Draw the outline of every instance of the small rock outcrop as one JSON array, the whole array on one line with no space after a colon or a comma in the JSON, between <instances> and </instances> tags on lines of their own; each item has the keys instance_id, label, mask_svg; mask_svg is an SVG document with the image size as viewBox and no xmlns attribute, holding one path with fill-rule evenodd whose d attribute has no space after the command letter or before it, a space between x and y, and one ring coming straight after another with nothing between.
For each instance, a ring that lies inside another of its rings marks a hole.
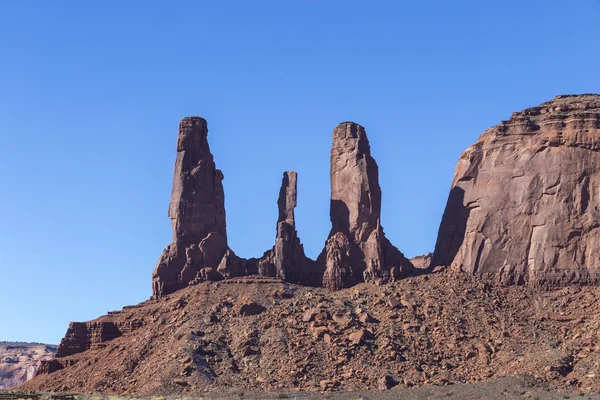
<instances>
[{"instance_id":1,"label":"small rock outcrop","mask_svg":"<svg viewBox=\"0 0 600 400\"><path fill-rule=\"evenodd\" d=\"M381 190L378 180L378 167L370 152L370 146L364 127L352 122L345 122L337 126L333 132L333 143L331 153L331 197L330 216L332 228L324 250L319 257L318 262L324 272L322 285L335 290L351 286L364 281L369 282L392 281L408 274L413 269L410 263L397 248L393 246L385 236L380 223L381 205Z\"/></svg>"},{"instance_id":2,"label":"small rock outcrop","mask_svg":"<svg viewBox=\"0 0 600 400\"><path fill-rule=\"evenodd\" d=\"M163 252L153 272L153 297L159 297L172 293L177 290L186 287L198 276L209 278L218 278L217 270L228 249L227 242L222 172L216 168L208 142L208 131L207 122L199 117L187 117L180 122L172 193L168 214L172 221L173 241Z\"/></svg>"},{"instance_id":3,"label":"small rock outcrop","mask_svg":"<svg viewBox=\"0 0 600 400\"><path fill-rule=\"evenodd\" d=\"M547 287L577 284L596 284L600 282L600 141L600 95L595 95L557 96L549 102L513 114L511 118L484 132L476 143L468 148L460 157L441 224L431 266L446 265L503 284L524 284Z\"/></svg>"},{"instance_id":4,"label":"small rock outcrop","mask_svg":"<svg viewBox=\"0 0 600 400\"><path fill-rule=\"evenodd\" d=\"M93 321L83 322L71 322L65 336L61 341L56 350L55 358L42 360L37 374L46 374L51 373L71 365L69 360L64 358L84 352L90 349L102 348L106 343L124 335L134 332L145 325L141 319L132 318L122 319L122 311L114 311Z\"/></svg>"},{"instance_id":5,"label":"small rock outcrop","mask_svg":"<svg viewBox=\"0 0 600 400\"><path fill-rule=\"evenodd\" d=\"M275 245L271 250L267 251L263 257L258 263L259 274L266 276L276 276L290 283L315 284L314 262L305 256L304 249L296 232L294 210L297 205L297 172L284 172L278 200L278 208L279 212Z\"/></svg>"},{"instance_id":6,"label":"small rock outcrop","mask_svg":"<svg viewBox=\"0 0 600 400\"><path fill-rule=\"evenodd\" d=\"M129 321L111 320L110 317L98 320L86 322L71 322L65 336L61 341L56 352L56 357L65 357L85 351L92 347L119 337L123 334L132 332L144 324L140 321Z\"/></svg>"}]
</instances>

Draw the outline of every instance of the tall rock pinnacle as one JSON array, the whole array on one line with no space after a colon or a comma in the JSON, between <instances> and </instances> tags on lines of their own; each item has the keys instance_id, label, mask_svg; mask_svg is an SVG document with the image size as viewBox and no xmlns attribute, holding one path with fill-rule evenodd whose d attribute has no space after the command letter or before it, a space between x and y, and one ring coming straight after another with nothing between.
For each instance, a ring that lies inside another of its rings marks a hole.
<instances>
[{"instance_id":1,"label":"tall rock pinnacle","mask_svg":"<svg viewBox=\"0 0 600 400\"><path fill-rule=\"evenodd\" d=\"M476 143L468 148L461 156L456 168L451 190L440 228L431 266L450 265L465 272L503 284L526 284L538 286L557 286L573 284L600 284L600 140L600 95L578 95L573 96L558 96L553 100L514 114L510 119L484 132Z\"/></svg>"},{"instance_id":2,"label":"tall rock pinnacle","mask_svg":"<svg viewBox=\"0 0 600 400\"><path fill-rule=\"evenodd\" d=\"M278 218L276 240L275 245L272 250L267 251L258 264L258 270L261 275L272 276L277 276L288 282L296 283L313 284L313 274L314 262L306 257L301 243L296 233L294 210L297 204L297 172L284 172L278 200L279 217Z\"/></svg>"},{"instance_id":3,"label":"tall rock pinnacle","mask_svg":"<svg viewBox=\"0 0 600 400\"><path fill-rule=\"evenodd\" d=\"M364 128L356 123L346 122L337 126L333 132L333 143L331 153L331 201L330 216L332 227L326 246L319 258L318 262L324 271L323 286L333 289L348 287L363 281L371 282L393 280L400 278L412 270L412 266L402 253L387 240L380 223L381 205L381 189L378 182L378 167L370 152L370 146Z\"/></svg>"},{"instance_id":4,"label":"tall rock pinnacle","mask_svg":"<svg viewBox=\"0 0 600 400\"><path fill-rule=\"evenodd\" d=\"M224 193L222 184L223 174L216 167L207 141L208 130L206 121L199 117L187 117L180 122L172 193L168 214L172 222L173 237L172 242L163 252L153 272L153 296L159 297L173 292L188 285L200 272L206 276L215 272L227 250L226 222L224 203Z\"/></svg>"}]
</instances>

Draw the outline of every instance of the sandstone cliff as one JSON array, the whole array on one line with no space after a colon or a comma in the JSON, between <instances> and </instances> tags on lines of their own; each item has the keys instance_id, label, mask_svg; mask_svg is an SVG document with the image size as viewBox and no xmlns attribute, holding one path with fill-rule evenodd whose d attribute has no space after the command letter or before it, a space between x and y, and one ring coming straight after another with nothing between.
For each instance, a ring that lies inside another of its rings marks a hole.
<instances>
[{"instance_id":1,"label":"sandstone cliff","mask_svg":"<svg viewBox=\"0 0 600 400\"><path fill-rule=\"evenodd\" d=\"M21 384L33 378L39 367L41 361L51 359L56 351L56 346L36 343L4 342L0 342L0 389L7 389Z\"/></svg>"},{"instance_id":2,"label":"sandstone cliff","mask_svg":"<svg viewBox=\"0 0 600 400\"><path fill-rule=\"evenodd\" d=\"M600 96L596 95L557 96L549 102L513 114L511 118L484 132L476 143L463 152L456 168L451 190L441 224L431 266L450 265L465 272L503 284L524 284L544 286L559 286L573 284L596 284L600 282L600 154Z\"/></svg>"}]
</instances>

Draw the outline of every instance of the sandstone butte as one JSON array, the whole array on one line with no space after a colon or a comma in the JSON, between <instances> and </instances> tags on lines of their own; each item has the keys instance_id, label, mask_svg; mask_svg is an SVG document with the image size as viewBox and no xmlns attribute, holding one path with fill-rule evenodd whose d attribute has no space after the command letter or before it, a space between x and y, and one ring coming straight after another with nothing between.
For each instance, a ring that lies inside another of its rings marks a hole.
<instances>
[{"instance_id":1,"label":"sandstone butte","mask_svg":"<svg viewBox=\"0 0 600 400\"><path fill-rule=\"evenodd\" d=\"M371 155L365 128L353 122L343 122L334 129L331 153L331 231L317 260L307 258L296 230L294 210L297 205L297 173L284 172L279 196L275 244L260 259L242 259L228 245L225 219L223 173L217 169L209 147L207 121L198 117L187 117L180 122L169 216L172 222L173 239L161 255L152 276L153 303L128 308L126 319L110 315L85 323L71 323L53 361L43 362L30 388L52 381L41 376L65 369L54 380L56 387L76 390L78 386L62 385L61 375L75 382L69 368L84 368L79 354L102 349L109 343L133 335L153 323L157 331L179 327L183 322L164 325L167 318L135 318L135 307L155 308L179 310L190 301L192 287L202 286L207 301L214 291L225 290L221 284L248 284L248 293L238 292L238 300L256 289L252 284L285 283L283 291L272 294L277 300L295 297L287 284L316 287L318 293L372 283L382 287L401 288L403 279L421 279L422 287L428 287L427 278L445 270L485 282L482 287L473 283L468 293L510 285L523 285L550 290L571 285L597 285L600 277L600 223L600 95L566 95L517 113L486 132L460 156L433 254L415 259L414 266L385 236L381 222L381 189L378 182L378 167ZM355 315L352 331L342 333L353 347L370 346L380 333L374 327L389 317L396 321L399 310L417 310L422 304L404 299L401 291L392 296L385 290L372 307L390 306L395 316L386 312L373 319L365 307L372 299L362 301L350 311L351 296L339 301L335 314ZM296 321L308 319L315 338L334 343L338 332L331 324L325 301L298 309L295 301L281 313ZM270 313L264 295L270 291L258 291L252 302L250 298L238 318L253 318ZM199 324L205 327L219 325L230 306L238 306L233 298L205 311ZM394 348L394 340L405 340L386 336L382 349L395 348L390 360L407 359L399 354L417 345L418 340ZM424 316L389 329L417 330L437 313L425 310ZM197 366L213 362L209 350L195 349L203 357ZM239 361L263 351L247 345ZM492 352L485 343L483 347L488 366ZM487 306L492 313L501 302L496 300ZM476 351L455 359L466 362ZM265 321L265 329L282 321ZM190 314L177 311L176 321ZM442 363L440 354L427 362ZM134 364L127 378L135 381ZM288 327L287 333L302 332L295 327ZM470 328L455 334L465 338ZM119 390L99 384L101 389ZM425 345L423 358L430 355ZM494 369L487 377L500 372ZM329 378L323 386L329 388Z\"/></svg>"},{"instance_id":2,"label":"sandstone butte","mask_svg":"<svg viewBox=\"0 0 600 400\"><path fill-rule=\"evenodd\" d=\"M572 96L558 96L549 102L513 114L510 119L484 132L476 143L468 148L461 156L456 168L446 208L443 216L431 265L451 266L467 273L501 284L520 284L551 287L570 285L599 284L600 274L600 95L576 95Z\"/></svg>"}]
</instances>

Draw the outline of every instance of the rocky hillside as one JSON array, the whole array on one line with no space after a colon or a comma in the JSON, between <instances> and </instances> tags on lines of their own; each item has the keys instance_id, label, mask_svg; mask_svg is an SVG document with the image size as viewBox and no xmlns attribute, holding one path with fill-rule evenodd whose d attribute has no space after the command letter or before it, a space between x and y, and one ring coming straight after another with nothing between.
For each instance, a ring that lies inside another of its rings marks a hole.
<instances>
[{"instance_id":1,"label":"rocky hillside","mask_svg":"<svg viewBox=\"0 0 600 400\"><path fill-rule=\"evenodd\" d=\"M21 384L34 377L41 361L51 359L56 351L56 346L36 343L4 342L0 342L0 389L7 389Z\"/></svg>"},{"instance_id":2,"label":"rocky hillside","mask_svg":"<svg viewBox=\"0 0 600 400\"><path fill-rule=\"evenodd\" d=\"M53 360L43 361L37 377L23 387L40 390L143 394L218 391L228 388L267 390L349 390L471 382L518 373L529 374L554 386L575 386L587 391L600 389L599 307L600 198L600 95L563 96L523 111L485 132L459 159L434 253L408 260L384 235L380 217L382 191L364 127L347 121L334 128L331 153L331 230L318 260L307 259L295 228L294 210L297 205L297 173L284 172L279 195L275 245L259 259L241 259L227 243L222 172L217 168L209 147L207 122L199 117L187 117L180 122L172 196L169 210L174 238L161 255L152 276L153 299L86 323L72 323Z\"/></svg>"},{"instance_id":3,"label":"rocky hillside","mask_svg":"<svg viewBox=\"0 0 600 400\"><path fill-rule=\"evenodd\" d=\"M139 394L212 392L227 390L352 390L472 382L519 373L532 375L556 387L574 386L586 391L600 390L600 316L596 311L600 303L600 289L572 287L540 293L533 288L491 286L467 274L446 269L432 274L409 278L383 286L364 284L338 291L293 285L269 278L242 278L198 284L157 300L151 300L105 316L88 324L90 343L77 343L79 327L72 326L59 351L72 354L46 363L55 372L38 376L22 388L38 390ZM103 334L110 329L121 333L117 336Z\"/></svg>"}]
</instances>

